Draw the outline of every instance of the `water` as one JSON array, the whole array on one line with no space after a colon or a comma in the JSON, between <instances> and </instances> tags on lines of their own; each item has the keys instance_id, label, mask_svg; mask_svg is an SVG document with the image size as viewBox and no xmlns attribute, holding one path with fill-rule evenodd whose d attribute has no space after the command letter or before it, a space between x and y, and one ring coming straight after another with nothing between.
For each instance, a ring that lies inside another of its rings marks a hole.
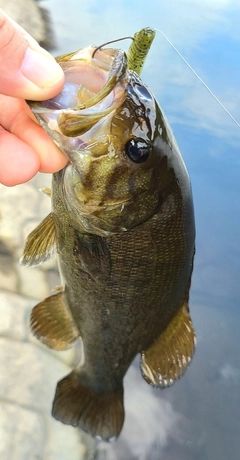
<instances>
[{"instance_id":1,"label":"water","mask_svg":"<svg viewBox=\"0 0 240 460\"><path fill-rule=\"evenodd\" d=\"M240 171L239 166L240 130L193 75L161 35L157 33L144 69L142 77L156 97L168 118L191 176L195 207L197 234L197 248L190 300L191 314L197 335L197 349L192 363L184 377L171 388L161 391L152 389L142 380L139 370L133 366L125 379L126 403L126 423L119 439L113 446L102 445L90 458L118 460L214 460L239 460L240 442L240 370L239 337L240 315L239 307L240 291ZM50 11L56 44L55 55L66 53L93 43L98 45L112 39L132 34L146 26L160 28L170 39L235 118L240 121L239 63L240 47L240 1L191 0L133 1L120 0L116 3L105 1L52 0L43 4ZM119 46L127 49L130 42L121 42Z\"/></svg>"}]
</instances>

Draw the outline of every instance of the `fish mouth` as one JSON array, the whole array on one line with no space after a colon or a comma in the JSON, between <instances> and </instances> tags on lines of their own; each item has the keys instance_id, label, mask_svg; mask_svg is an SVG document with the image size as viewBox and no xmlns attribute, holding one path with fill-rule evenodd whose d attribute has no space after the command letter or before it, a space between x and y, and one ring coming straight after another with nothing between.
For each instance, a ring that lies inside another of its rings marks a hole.
<instances>
[{"instance_id":1,"label":"fish mouth","mask_svg":"<svg viewBox=\"0 0 240 460\"><path fill-rule=\"evenodd\" d=\"M69 55L65 55L55 58L64 71L66 80L63 90L55 97L46 101L40 102L34 102L28 101L32 111L40 123L49 133L53 131L67 137L77 137L82 136L98 123L102 118L106 117L120 105L125 97L127 82L127 59L126 55L122 50L112 49L97 50L95 54L96 47L90 46ZM61 143L55 135L55 142L61 147Z\"/></svg>"}]
</instances>

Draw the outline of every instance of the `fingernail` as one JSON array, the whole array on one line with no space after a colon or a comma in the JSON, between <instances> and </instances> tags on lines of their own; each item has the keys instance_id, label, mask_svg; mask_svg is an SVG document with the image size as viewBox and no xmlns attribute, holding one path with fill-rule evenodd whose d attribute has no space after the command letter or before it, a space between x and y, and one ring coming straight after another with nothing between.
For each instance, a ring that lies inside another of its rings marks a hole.
<instances>
[{"instance_id":1,"label":"fingernail","mask_svg":"<svg viewBox=\"0 0 240 460\"><path fill-rule=\"evenodd\" d=\"M57 83L62 79L63 75L63 71L51 55L41 48L37 51L28 47L21 66L21 71L25 78L26 78L42 89L51 87Z\"/></svg>"}]
</instances>

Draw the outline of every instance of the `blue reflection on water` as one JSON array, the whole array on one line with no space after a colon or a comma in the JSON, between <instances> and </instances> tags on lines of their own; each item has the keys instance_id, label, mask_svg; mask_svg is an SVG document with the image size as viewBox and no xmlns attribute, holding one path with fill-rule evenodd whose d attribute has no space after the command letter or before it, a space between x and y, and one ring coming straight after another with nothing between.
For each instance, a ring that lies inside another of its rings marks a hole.
<instances>
[{"instance_id":1,"label":"blue reflection on water","mask_svg":"<svg viewBox=\"0 0 240 460\"><path fill-rule=\"evenodd\" d=\"M191 177L194 198L197 230L197 249L190 301L191 313L198 337L197 350L191 366L184 377L172 387L162 392L153 391L141 379L140 372L131 369L126 379L126 425L120 438L114 446L106 449L105 458L145 459L212 460L239 459L240 443L239 433L240 421L239 392L240 388L239 328L240 324L239 308L240 290L240 174L239 170L240 130L226 114L158 33L144 68L143 78L160 103L170 122ZM76 0L68 0L66 9L66 2L62 0L52 0L48 5L51 12L58 45L57 55L94 43L99 44L107 40L131 34L147 26L162 28L175 45L240 123L239 61L240 49L239 15L240 2L208 1L140 1L98 2L93 0L83 4ZM135 393L140 391L140 399L134 400ZM126 50L130 44L120 43Z\"/></svg>"}]
</instances>

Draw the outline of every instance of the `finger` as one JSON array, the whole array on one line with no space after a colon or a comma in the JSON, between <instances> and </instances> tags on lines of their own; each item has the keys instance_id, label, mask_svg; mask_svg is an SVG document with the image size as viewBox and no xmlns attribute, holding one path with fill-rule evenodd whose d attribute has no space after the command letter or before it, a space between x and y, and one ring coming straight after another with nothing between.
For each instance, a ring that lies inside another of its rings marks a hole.
<instances>
[{"instance_id":1,"label":"finger","mask_svg":"<svg viewBox=\"0 0 240 460\"><path fill-rule=\"evenodd\" d=\"M48 99L59 93L62 88L64 81L64 75L61 68L50 54L38 45L36 41L23 29L11 19L0 9L0 93L25 99L40 100Z\"/></svg>"},{"instance_id":2,"label":"finger","mask_svg":"<svg viewBox=\"0 0 240 460\"><path fill-rule=\"evenodd\" d=\"M39 157L32 147L27 145L21 140L12 134L0 127L0 140L1 144L0 155L0 162L1 166L0 171L0 182L7 186L16 185L28 181L38 172L40 164Z\"/></svg>"},{"instance_id":3,"label":"finger","mask_svg":"<svg viewBox=\"0 0 240 460\"><path fill-rule=\"evenodd\" d=\"M31 147L39 157L38 167L41 172L55 172L63 168L67 164L68 160L65 155L61 152L52 140L43 129L43 128L34 121L32 113L24 100L22 100L5 96L0 96L0 103L1 109L0 122L4 129L10 133L13 134L26 144ZM3 147L2 141L1 139L0 152L4 151L6 159L5 161L9 161L8 158L9 154L7 149Z\"/></svg>"}]
</instances>

